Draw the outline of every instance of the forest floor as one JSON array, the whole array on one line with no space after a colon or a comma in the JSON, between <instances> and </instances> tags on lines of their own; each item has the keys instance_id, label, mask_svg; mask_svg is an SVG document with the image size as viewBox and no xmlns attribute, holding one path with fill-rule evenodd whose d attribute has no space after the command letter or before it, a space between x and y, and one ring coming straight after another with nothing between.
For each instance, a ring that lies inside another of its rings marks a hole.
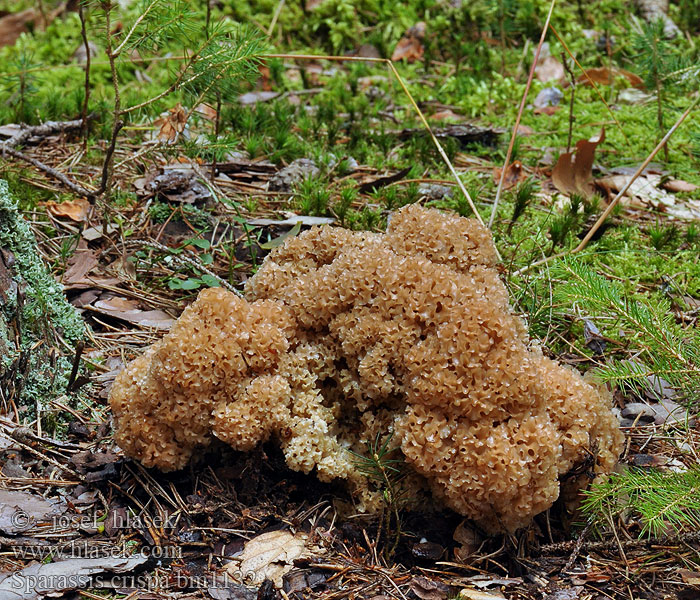
<instances>
[{"instance_id":1,"label":"forest floor","mask_svg":"<svg viewBox=\"0 0 700 600\"><path fill-rule=\"evenodd\" d=\"M683 32L672 40L631 17L624 1L557 4L539 63L533 61L550 3L363 3L327 2L218 2L211 12L193 8L201 23L235 20L265 32L270 48L260 52L249 80L210 95L178 89L128 116L114 139L114 97L99 6L89 8L87 33L94 45L87 136L82 126L85 68L80 19L71 3L0 2L0 170L36 238L40 256L88 327L84 341L70 341L58 324L29 325L9 316L9 347L0 369L0 600L40 598L203 599L344 598L446 600L699 598L700 588L700 429L695 418L700 390L700 142L697 76L700 7L692 1L672 5L671 13ZM165 475L124 457L112 438L109 390L118 371L161 337L201 289L214 285L239 289L282 238L321 223L382 232L392 210L414 202L474 217L462 184L493 234L513 307L549 355L584 372L594 370L611 386L627 442L618 468L621 485L592 492L588 512L572 514L557 504L515 535L488 536L452 512L402 512L395 552L380 517L354 513L345 488L290 471L272 443L242 455L221 444L207 450L191 468ZM118 66L122 110L156 98L177 76L184 59L173 46L149 47L145 35ZM0 308L11 315L13 252L0 235ZM602 284L587 295L585 280L574 292L557 265L572 255ZM111 14L114 41L142 15L136 3L125 2ZM112 139L114 172L108 196L80 194L98 189ZM658 140L678 121L666 149L652 155ZM45 378L40 399L25 383L39 378ZM7 146L25 127L36 127L17 146ZM365 60L392 57L396 73L385 63ZM608 218L597 228L598 217L614 202ZM445 151L440 154L420 114Z\"/></svg>"}]
</instances>

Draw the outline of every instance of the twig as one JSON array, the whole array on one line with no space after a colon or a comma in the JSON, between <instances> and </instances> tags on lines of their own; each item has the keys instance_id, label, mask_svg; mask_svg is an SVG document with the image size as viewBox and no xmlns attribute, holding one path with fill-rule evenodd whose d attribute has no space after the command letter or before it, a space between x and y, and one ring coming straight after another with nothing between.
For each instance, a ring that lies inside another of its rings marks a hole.
<instances>
[{"instance_id":1,"label":"twig","mask_svg":"<svg viewBox=\"0 0 700 600\"><path fill-rule=\"evenodd\" d=\"M592 526L592 521L590 521L581 532L574 545L572 552L563 569L564 573L570 571L580 552L583 545L584 541Z\"/></svg>"},{"instance_id":2,"label":"twig","mask_svg":"<svg viewBox=\"0 0 700 600\"><path fill-rule=\"evenodd\" d=\"M276 25L282 9L285 3L285 0L279 0L272 19L269 27L267 33L267 37L271 37Z\"/></svg>"},{"instance_id":3,"label":"twig","mask_svg":"<svg viewBox=\"0 0 700 600\"><path fill-rule=\"evenodd\" d=\"M62 183L69 189L80 196L93 197L95 192L82 187L77 184L64 174L33 158L28 156L21 152L10 148L3 148L3 152L9 155L29 163L50 176L58 180Z\"/></svg>"},{"instance_id":4,"label":"twig","mask_svg":"<svg viewBox=\"0 0 700 600\"><path fill-rule=\"evenodd\" d=\"M665 135L620 191L589 231L577 247L573 251L573 253L579 252L584 249L590 240L606 219L620 200L631 186L633 182L637 179L660 150L665 146L668 141L698 103L700 99L699 95L683 113Z\"/></svg>"},{"instance_id":5,"label":"twig","mask_svg":"<svg viewBox=\"0 0 700 600\"><path fill-rule=\"evenodd\" d=\"M88 132L88 124L87 120L89 99L90 95L90 78L91 56L89 43L86 28L86 18L84 10L83 2L79 0L78 7L79 17L81 24L81 35L86 54L85 73L85 94L82 112L82 124L84 139L84 150L87 150Z\"/></svg>"},{"instance_id":6,"label":"twig","mask_svg":"<svg viewBox=\"0 0 700 600\"><path fill-rule=\"evenodd\" d=\"M83 341L79 340L76 345L75 353L72 367L71 371L66 387L66 391L69 392L73 391L73 387L75 383L77 376L81 358L85 345Z\"/></svg>"},{"instance_id":7,"label":"twig","mask_svg":"<svg viewBox=\"0 0 700 600\"><path fill-rule=\"evenodd\" d=\"M573 125L575 118L574 112L575 96L576 82L574 74L568 61L566 58L565 53L562 52L562 63L571 81L571 94L569 110L569 124L567 142L567 148L566 152L569 153L571 148L573 129Z\"/></svg>"},{"instance_id":8,"label":"twig","mask_svg":"<svg viewBox=\"0 0 700 600\"><path fill-rule=\"evenodd\" d=\"M78 195L93 198L97 193L81 186L66 175L38 160L31 157L16 149L16 146L20 146L33 137L44 137L58 133L83 128L83 118L69 121L49 121L37 126L24 127L16 134L4 142L0 143L0 150L3 155L9 155L29 163L62 183L69 189ZM88 121L97 117L96 112L87 116Z\"/></svg>"},{"instance_id":9,"label":"twig","mask_svg":"<svg viewBox=\"0 0 700 600\"><path fill-rule=\"evenodd\" d=\"M530 87L532 82L542 46L546 36L556 0L552 0L549 10L534 57L524 92L522 98L507 151L504 166L502 170L490 218L488 222L489 229L492 228L499 203L506 175L522 116Z\"/></svg>"},{"instance_id":10,"label":"twig","mask_svg":"<svg viewBox=\"0 0 700 600\"><path fill-rule=\"evenodd\" d=\"M19 132L0 144L0 148L3 150L23 145L28 140L33 137L45 137L59 133L75 129L79 129L82 125L83 119L77 119L68 121L47 121L40 125L32 126L23 126ZM92 113L86 118L91 119L97 118L97 113Z\"/></svg>"},{"instance_id":11,"label":"twig","mask_svg":"<svg viewBox=\"0 0 700 600\"><path fill-rule=\"evenodd\" d=\"M667 546L671 544L679 544L687 542L700 541L700 531L691 531L676 536L662 537L654 537L621 541L619 546L616 540L582 542L578 550L587 552L594 551L606 550L610 551L619 549L620 545L626 549L644 547L663 546ZM557 555L566 554L574 551L579 544L580 538L579 539L570 541L544 545L539 548L538 555Z\"/></svg>"}]
</instances>

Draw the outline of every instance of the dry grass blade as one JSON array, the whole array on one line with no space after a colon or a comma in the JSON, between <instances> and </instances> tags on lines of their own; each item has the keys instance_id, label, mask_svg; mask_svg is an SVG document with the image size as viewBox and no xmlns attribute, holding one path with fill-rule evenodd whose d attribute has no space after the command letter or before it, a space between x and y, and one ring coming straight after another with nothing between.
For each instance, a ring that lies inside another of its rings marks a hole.
<instances>
[{"instance_id":1,"label":"dry grass blade","mask_svg":"<svg viewBox=\"0 0 700 600\"><path fill-rule=\"evenodd\" d=\"M500 200L506 174L510 161L515 141L527 98L535 72L542 46L546 36L556 0L552 0L549 10L533 60L524 92L522 98L514 126L500 178L488 225L489 229L492 227Z\"/></svg>"},{"instance_id":2,"label":"dry grass blade","mask_svg":"<svg viewBox=\"0 0 700 600\"><path fill-rule=\"evenodd\" d=\"M595 91L622 134L626 142L630 143L621 125L613 113L610 107L603 97L599 89L586 70L578 61L554 27L550 23L549 28L563 47L569 56L575 63Z\"/></svg>"},{"instance_id":3,"label":"dry grass blade","mask_svg":"<svg viewBox=\"0 0 700 600\"><path fill-rule=\"evenodd\" d=\"M659 151L665 146L668 141L698 103L700 99L698 96L678 119L648 156L618 193L616 196L589 231L577 247L573 250L573 254L584 249L590 240L634 182L642 173Z\"/></svg>"},{"instance_id":4,"label":"dry grass blade","mask_svg":"<svg viewBox=\"0 0 700 600\"><path fill-rule=\"evenodd\" d=\"M402 89L432 140L440 155L455 179L457 185L469 204L475 218L484 226L484 222L476 208L474 203L471 197L441 145L397 70L393 62L389 59L379 58L324 55L271 54L265 55L270 58L296 59L307 60L317 60L370 62L386 64L398 82Z\"/></svg>"},{"instance_id":5,"label":"dry grass blade","mask_svg":"<svg viewBox=\"0 0 700 600\"><path fill-rule=\"evenodd\" d=\"M634 182L642 173L657 154L664 146L700 101L700 96L693 101L664 136L643 162L618 193L575 249L549 256L534 262L513 273L513 275L520 275L530 270L534 267L542 265L562 257L582 251L587 245L621 199Z\"/></svg>"}]
</instances>

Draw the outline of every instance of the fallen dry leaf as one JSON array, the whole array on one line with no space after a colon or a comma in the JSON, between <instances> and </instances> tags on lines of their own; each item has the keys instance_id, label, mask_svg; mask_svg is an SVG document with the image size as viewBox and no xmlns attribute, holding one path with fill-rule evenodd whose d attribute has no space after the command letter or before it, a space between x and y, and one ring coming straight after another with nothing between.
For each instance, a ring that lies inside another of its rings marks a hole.
<instances>
[{"instance_id":1,"label":"fallen dry leaf","mask_svg":"<svg viewBox=\"0 0 700 600\"><path fill-rule=\"evenodd\" d=\"M60 514L66 510L58 501L45 498L25 491L0 489L0 532L11 535L26 532L39 523L46 522L52 517Z\"/></svg>"},{"instance_id":2,"label":"fallen dry leaf","mask_svg":"<svg viewBox=\"0 0 700 600\"><path fill-rule=\"evenodd\" d=\"M408 62L414 62L423 58L424 52L424 48L422 40L425 36L426 26L425 22L419 22L407 30L396 46L391 57L392 61L406 60Z\"/></svg>"},{"instance_id":3,"label":"fallen dry leaf","mask_svg":"<svg viewBox=\"0 0 700 600\"><path fill-rule=\"evenodd\" d=\"M700 572L684 569L680 569L678 572L682 579L684 583L694 586L700 586Z\"/></svg>"},{"instance_id":4,"label":"fallen dry leaf","mask_svg":"<svg viewBox=\"0 0 700 600\"><path fill-rule=\"evenodd\" d=\"M82 222L86 220L91 209L91 205L87 199L80 198L76 200L59 203L51 201L46 203L47 210L51 213L52 216L60 218L66 217L76 222Z\"/></svg>"},{"instance_id":5,"label":"fallen dry leaf","mask_svg":"<svg viewBox=\"0 0 700 600\"><path fill-rule=\"evenodd\" d=\"M604 85L610 85L615 77L624 77L633 87L644 88L643 80L638 76L626 70L618 68L601 67L599 68L590 68L585 70L576 80L583 85L591 85L591 81L594 83Z\"/></svg>"},{"instance_id":6,"label":"fallen dry leaf","mask_svg":"<svg viewBox=\"0 0 700 600\"><path fill-rule=\"evenodd\" d=\"M672 179L668 179L670 180L663 181L661 185L666 190L670 192L692 192L698 189L699 186L682 180Z\"/></svg>"},{"instance_id":7,"label":"fallen dry leaf","mask_svg":"<svg viewBox=\"0 0 700 600\"><path fill-rule=\"evenodd\" d=\"M665 190L662 181L661 175L654 173L647 173L632 182L624 197L626 204L643 208L653 208L660 210L673 217L688 220L700 220L700 201L692 199L679 199ZM601 178L595 181L610 193L618 193L628 182L631 176L618 174Z\"/></svg>"},{"instance_id":8,"label":"fallen dry leaf","mask_svg":"<svg viewBox=\"0 0 700 600\"><path fill-rule=\"evenodd\" d=\"M546 107L536 108L533 111L534 114L543 114L548 116L552 115L558 111L560 107L558 106L544 106Z\"/></svg>"},{"instance_id":9,"label":"fallen dry leaf","mask_svg":"<svg viewBox=\"0 0 700 600\"><path fill-rule=\"evenodd\" d=\"M505 600L505 597L501 593L495 592L484 592L479 590L467 589L462 589L459 594L458 598L461 600Z\"/></svg>"},{"instance_id":10,"label":"fallen dry leaf","mask_svg":"<svg viewBox=\"0 0 700 600\"><path fill-rule=\"evenodd\" d=\"M300 558L309 557L321 551L316 548L308 548L308 536L300 532L293 534L289 531L278 530L261 534L246 543L243 551L227 568L228 574L238 583L244 583L248 585L259 585L266 579L272 580L278 588L282 586L284 575L292 570L294 561Z\"/></svg>"},{"instance_id":11,"label":"fallen dry leaf","mask_svg":"<svg viewBox=\"0 0 700 600\"><path fill-rule=\"evenodd\" d=\"M61 280L64 286L68 286L70 288L73 284L85 282L85 278L88 274L99 262L94 250L89 249L85 240L81 239L79 243L78 247L68 261L68 266Z\"/></svg>"},{"instance_id":12,"label":"fallen dry leaf","mask_svg":"<svg viewBox=\"0 0 700 600\"><path fill-rule=\"evenodd\" d=\"M204 103L200 103L194 110L197 113L206 119L212 122L216 121L217 115L217 110L208 104Z\"/></svg>"},{"instance_id":13,"label":"fallen dry leaf","mask_svg":"<svg viewBox=\"0 0 700 600\"><path fill-rule=\"evenodd\" d=\"M432 120L456 120L458 121L464 118L460 115L456 114L456 113L449 109L444 109L434 113L434 114L429 117Z\"/></svg>"},{"instance_id":14,"label":"fallen dry leaf","mask_svg":"<svg viewBox=\"0 0 700 600\"><path fill-rule=\"evenodd\" d=\"M159 130L156 137L160 141L169 144L174 144L180 135L184 131L187 121L187 113L180 103L178 102L174 107L170 109L166 115L160 117L154 121L154 125L158 126Z\"/></svg>"},{"instance_id":15,"label":"fallen dry leaf","mask_svg":"<svg viewBox=\"0 0 700 600\"><path fill-rule=\"evenodd\" d=\"M164 329L168 329L172 326L174 319L162 310L143 310L139 308L139 302L122 297L115 296L99 300L90 305L85 307L95 312L120 319L145 328Z\"/></svg>"},{"instance_id":16,"label":"fallen dry leaf","mask_svg":"<svg viewBox=\"0 0 700 600\"><path fill-rule=\"evenodd\" d=\"M576 144L576 151L561 154L552 172L552 180L557 190L566 195L577 194L581 195L585 198L590 198L595 190L593 182L592 169L596 147L605 140L605 131L603 127L597 137L586 140L579 140Z\"/></svg>"},{"instance_id":17,"label":"fallen dry leaf","mask_svg":"<svg viewBox=\"0 0 700 600\"><path fill-rule=\"evenodd\" d=\"M508 189L527 179L528 175L523 168L522 164L518 159L508 166L503 184L503 190ZM502 168L495 168L493 172L493 176L495 183L499 183L501 176Z\"/></svg>"},{"instance_id":18,"label":"fallen dry leaf","mask_svg":"<svg viewBox=\"0 0 700 600\"><path fill-rule=\"evenodd\" d=\"M411 579L409 586L412 592L421 600L445 600L449 594L449 586L444 583L426 578L427 577L417 576Z\"/></svg>"}]
</instances>

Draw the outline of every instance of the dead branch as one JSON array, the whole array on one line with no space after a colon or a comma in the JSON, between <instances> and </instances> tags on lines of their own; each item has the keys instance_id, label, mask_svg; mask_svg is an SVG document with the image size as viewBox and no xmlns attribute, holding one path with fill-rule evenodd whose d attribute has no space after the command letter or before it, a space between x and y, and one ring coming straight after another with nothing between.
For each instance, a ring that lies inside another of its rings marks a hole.
<instances>
[{"instance_id":1,"label":"dead branch","mask_svg":"<svg viewBox=\"0 0 700 600\"><path fill-rule=\"evenodd\" d=\"M48 121L40 125L32 126L23 126L19 132L0 144L0 149L3 156L8 155L33 165L38 169L57 180L76 194L90 198L94 198L105 190L89 190L83 187L65 174L28 155L15 148L23 145L32 138L41 138L60 133L83 128L83 118L69 121ZM93 113L87 116L88 120L97 118L97 113ZM112 145L110 149L113 153L114 149Z\"/></svg>"}]
</instances>

